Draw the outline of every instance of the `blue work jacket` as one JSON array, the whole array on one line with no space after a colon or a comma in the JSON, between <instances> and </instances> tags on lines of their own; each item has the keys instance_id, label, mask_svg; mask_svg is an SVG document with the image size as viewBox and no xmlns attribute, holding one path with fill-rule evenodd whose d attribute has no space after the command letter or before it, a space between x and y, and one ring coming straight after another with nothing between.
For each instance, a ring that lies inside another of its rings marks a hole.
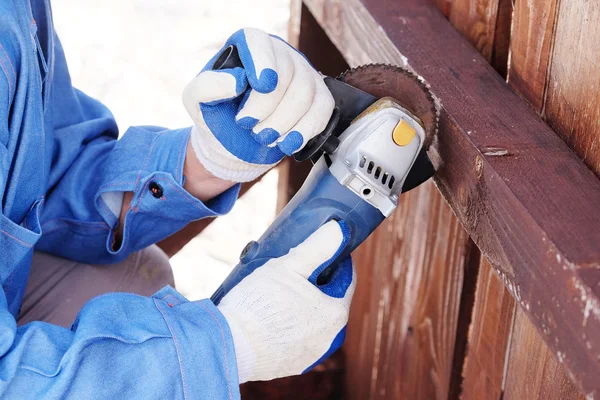
<instances>
[{"instance_id":1,"label":"blue work jacket","mask_svg":"<svg viewBox=\"0 0 600 400\"><path fill-rule=\"evenodd\" d=\"M54 32L48 0L0 0L0 196L2 211L0 218L0 398L155 399L239 399L237 370L231 333L222 315L209 300L190 302L169 286L150 298L126 293L104 295L91 300L84 306L70 329L36 321L17 328L16 321L27 280L33 248L74 260L90 263L114 263L176 231L192 220L226 213L236 200L239 187L234 187L210 202L202 203L183 189L183 166L190 129L169 130L156 127L132 127L117 141L117 127L110 112L100 103L72 87L62 47ZM119 249L113 249L113 232L119 222L109 194L129 191L135 193L125 220L123 241Z\"/></svg>"}]
</instances>

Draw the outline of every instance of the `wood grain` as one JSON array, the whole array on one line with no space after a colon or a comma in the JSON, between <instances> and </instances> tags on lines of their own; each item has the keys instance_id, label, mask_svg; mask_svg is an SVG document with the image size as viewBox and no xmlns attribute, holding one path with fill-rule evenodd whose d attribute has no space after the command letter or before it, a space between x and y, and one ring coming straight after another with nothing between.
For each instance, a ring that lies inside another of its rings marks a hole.
<instances>
[{"instance_id":1,"label":"wood grain","mask_svg":"<svg viewBox=\"0 0 600 400\"><path fill-rule=\"evenodd\" d=\"M491 64L494 68L503 78L507 78L510 49L513 12L513 0L499 0L494 38L494 42L491 59Z\"/></svg>"},{"instance_id":2,"label":"wood grain","mask_svg":"<svg viewBox=\"0 0 600 400\"><path fill-rule=\"evenodd\" d=\"M499 0L457 0L453 2L449 18L453 26L466 37L469 41L483 56L490 63L494 47L494 40L496 29L496 23L498 16L498 10Z\"/></svg>"},{"instance_id":3,"label":"wood grain","mask_svg":"<svg viewBox=\"0 0 600 400\"><path fill-rule=\"evenodd\" d=\"M437 169L436 183L456 215L508 288L543 334L544 340L555 354L564 354L564 363L580 386L589 394L600 393L600 302L597 294L600 265L600 212L600 181L491 67L450 25L432 2L417 0L391 1L365 0L304 0L347 60L380 61L385 58L393 62L404 59L427 81L443 103L439 140L429 153Z\"/></svg>"},{"instance_id":4,"label":"wood grain","mask_svg":"<svg viewBox=\"0 0 600 400\"><path fill-rule=\"evenodd\" d=\"M508 81L512 87L526 99L533 106L536 111L541 112L543 105L545 94L556 19L556 5L558 0L515 0L513 24L511 43L511 60ZM565 62L571 62L569 57Z\"/></svg>"},{"instance_id":5,"label":"wood grain","mask_svg":"<svg viewBox=\"0 0 600 400\"><path fill-rule=\"evenodd\" d=\"M443 14L447 17L449 16L451 11L453 0L435 0L435 2L438 7Z\"/></svg>"},{"instance_id":6,"label":"wood grain","mask_svg":"<svg viewBox=\"0 0 600 400\"><path fill-rule=\"evenodd\" d=\"M556 24L556 35L546 98L545 115L548 122L566 142L599 177L600 175L600 18L600 3L596 1L561 1Z\"/></svg>"},{"instance_id":7,"label":"wood grain","mask_svg":"<svg viewBox=\"0 0 600 400\"><path fill-rule=\"evenodd\" d=\"M504 374L516 306L515 301L487 261L482 261L477 284L475 305L473 311L472 323L469 331L468 348L463 371L463 381L461 398L465 400L480 399L498 400L502 398Z\"/></svg>"},{"instance_id":8,"label":"wood grain","mask_svg":"<svg viewBox=\"0 0 600 400\"><path fill-rule=\"evenodd\" d=\"M353 255L358 275L358 284L352 306L345 351L348 356L347 365L348 399L446 399L449 392L457 325L467 251L468 237L431 182L402 196L400 206Z\"/></svg>"},{"instance_id":9,"label":"wood grain","mask_svg":"<svg viewBox=\"0 0 600 400\"><path fill-rule=\"evenodd\" d=\"M519 309L516 313L514 328L510 348L510 356L503 399L508 400L533 399L556 400L582 400L586 397L578 390L565 373L562 364L564 355L559 353L557 358L544 342L539 339L538 333L523 311Z\"/></svg>"}]
</instances>

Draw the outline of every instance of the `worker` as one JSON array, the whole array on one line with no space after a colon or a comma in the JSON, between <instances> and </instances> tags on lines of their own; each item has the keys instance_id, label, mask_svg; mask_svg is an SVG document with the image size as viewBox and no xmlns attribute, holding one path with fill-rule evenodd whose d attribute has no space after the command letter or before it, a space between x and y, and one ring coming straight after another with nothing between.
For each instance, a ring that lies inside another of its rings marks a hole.
<instances>
[{"instance_id":1,"label":"worker","mask_svg":"<svg viewBox=\"0 0 600 400\"><path fill-rule=\"evenodd\" d=\"M173 130L150 126L130 127L119 140L113 115L99 102L72 87L63 49L54 29L48 0L1 0L0 5L0 192L2 209L0 243L0 397L4 399L102 399L238 399L240 383L299 374L310 369L342 344L356 278L350 258L343 260L334 280L321 288L309 282L309 276L333 261L348 241L348 228L341 222L329 221L284 257L270 260L228 292L217 308L210 300L189 301L174 289L167 258L154 244L192 221L226 213L234 206L241 182L254 180L294 153L326 126L335 104L320 75L301 54L279 38L256 29L242 29L231 36L225 45L236 45L244 67L212 72L213 58L184 91L185 106L193 119L193 127ZM130 93L130 104L135 108L137 93Z\"/></svg>"}]
</instances>

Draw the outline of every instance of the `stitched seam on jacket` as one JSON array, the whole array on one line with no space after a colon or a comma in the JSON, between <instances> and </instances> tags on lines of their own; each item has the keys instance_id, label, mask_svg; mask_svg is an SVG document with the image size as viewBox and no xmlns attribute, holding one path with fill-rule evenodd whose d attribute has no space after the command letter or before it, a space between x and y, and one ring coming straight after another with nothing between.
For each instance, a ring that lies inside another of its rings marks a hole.
<instances>
[{"instance_id":1,"label":"stitched seam on jacket","mask_svg":"<svg viewBox=\"0 0 600 400\"><path fill-rule=\"evenodd\" d=\"M13 86L16 86L16 71L14 67L7 52L0 42L0 49L4 53L5 57L0 57L0 64L5 73L6 78L8 82L9 88L9 99L10 101ZM11 68L11 72L12 72L14 77L14 81L5 64L3 60L4 59L7 61Z\"/></svg>"},{"instance_id":2,"label":"stitched seam on jacket","mask_svg":"<svg viewBox=\"0 0 600 400\"><path fill-rule=\"evenodd\" d=\"M30 248L34 246L30 244L21 240L5 231L6 230L1 230L1 232L10 238L16 241L22 245L29 248Z\"/></svg>"},{"instance_id":3,"label":"stitched seam on jacket","mask_svg":"<svg viewBox=\"0 0 600 400\"><path fill-rule=\"evenodd\" d=\"M233 399L231 385L229 377L229 372L227 354L227 349L224 330L220 322L214 314L208 309L204 303L200 303L211 316L217 323L220 329L222 337L224 353L224 359L225 369L229 395L229 399Z\"/></svg>"},{"instance_id":4,"label":"stitched seam on jacket","mask_svg":"<svg viewBox=\"0 0 600 400\"><path fill-rule=\"evenodd\" d=\"M183 180L183 168L181 164L182 164L182 158L181 157L184 152L184 149L187 149L186 142L188 141L183 140L182 142L178 156L177 167L176 165L177 171L177 172L181 171L182 177L182 182ZM185 156L183 159L184 160L185 160Z\"/></svg>"},{"instance_id":5,"label":"stitched seam on jacket","mask_svg":"<svg viewBox=\"0 0 600 400\"><path fill-rule=\"evenodd\" d=\"M188 399L187 393L187 389L185 380L184 369L179 344L175 335L168 320L166 315L160 308L156 298L153 298L156 307L162 315L167 325L170 332L175 345L176 350L179 363L182 382L183 388L184 399Z\"/></svg>"}]
</instances>

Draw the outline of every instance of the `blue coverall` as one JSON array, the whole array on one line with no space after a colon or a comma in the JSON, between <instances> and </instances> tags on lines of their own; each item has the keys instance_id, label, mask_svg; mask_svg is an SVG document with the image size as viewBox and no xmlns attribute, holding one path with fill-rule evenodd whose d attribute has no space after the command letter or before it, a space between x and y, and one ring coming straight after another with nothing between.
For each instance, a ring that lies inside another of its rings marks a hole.
<instances>
[{"instance_id":1,"label":"blue coverall","mask_svg":"<svg viewBox=\"0 0 600 400\"><path fill-rule=\"evenodd\" d=\"M42 322L34 322L18 328L15 322L26 285L33 249L88 263L114 263L176 231L192 220L227 213L234 203L240 188L236 186L209 202L203 203L183 190L183 166L190 129L168 130L156 127L132 127L117 141L117 125L110 112L100 103L72 87L62 47L53 29L49 0L0 0L0 197L2 206L0 244L0 398L48 398L239 399L237 371L232 339L227 323L216 307L208 300L189 302L169 286L150 298L124 293L100 296L86 303L70 330ZM105 200L108 193L128 191L135 193L124 223L123 243L113 250L114 233L119 218Z\"/></svg>"}]
</instances>

